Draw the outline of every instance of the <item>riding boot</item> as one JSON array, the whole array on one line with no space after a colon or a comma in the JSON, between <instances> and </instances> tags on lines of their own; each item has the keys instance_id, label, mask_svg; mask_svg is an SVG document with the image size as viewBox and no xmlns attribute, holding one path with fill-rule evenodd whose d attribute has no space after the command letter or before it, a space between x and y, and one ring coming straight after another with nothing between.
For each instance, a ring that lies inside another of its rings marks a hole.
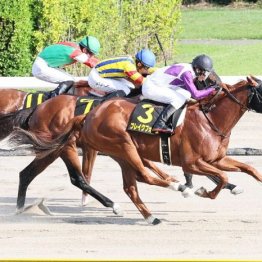
<instances>
[{"instance_id":1,"label":"riding boot","mask_svg":"<svg viewBox=\"0 0 262 262\"><path fill-rule=\"evenodd\" d=\"M74 82L75 81L66 81L59 83L58 87L52 91L51 92L51 96L49 97L54 97L61 94L67 93L72 86L73 86Z\"/></svg>"},{"instance_id":2,"label":"riding boot","mask_svg":"<svg viewBox=\"0 0 262 262\"><path fill-rule=\"evenodd\" d=\"M165 108L158 118L152 129L152 132L159 132L168 133L172 133L173 131L172 129L167 127L166 124L167 121L176 110L177 109L170 104Z\"/></svg>"},{"instance_id":3,"label":"riding boot","mask_svg":"<svg viewBox=\"0 0 262 262\"><path fill-rule=\"evenodd\" d=\"M114 97L125 97L126 95L126 93L122 90L117 90L119 91L114 91L114 92L107 94L109 95L104 96L105 101L106 100L110 99Z\"/></svg>"}]
</instances>

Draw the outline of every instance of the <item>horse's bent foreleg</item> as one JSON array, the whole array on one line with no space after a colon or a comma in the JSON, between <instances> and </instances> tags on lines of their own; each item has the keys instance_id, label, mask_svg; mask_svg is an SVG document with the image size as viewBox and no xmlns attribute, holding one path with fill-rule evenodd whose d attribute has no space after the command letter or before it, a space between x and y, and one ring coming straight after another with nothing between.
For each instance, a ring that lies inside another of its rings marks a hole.
<instances>
[{"instance_id":1,"label":"horse's bent foreleg","mask_svg":"<svg viewBox=\"0 0 262 262\"><path fill-rule=\"evenodd\" d=\"M227 183L224 188L225 189L227 189L231 191L231 193L236 195L242 193L244 189L239 186L229 183ZM188 173L184 173L185 178L186 180L186 184L184 185L190 188L194 188L193 187L192 179L193 175ZM207 175L208 180L209 179L217 185L220 183L220 179L219 178L215 176Z\"/></svg>"},{"instance_id":2,"label":"horse's bent foreleg","mask_svg":"<svg viewBox=\"0 0 262 262\"><path fill-rule=\"evenodd\" d=\"M236 160L227 156L226 156L214 164L217 168L227 171L243 172L248 174L254 178L258 181L262 182L262 176L256 169L249 165Z\"/></svg>"},{"instance_id":3,"label":"horse's bent foreleg","mask_svg":"<svg viewBox=\"0 0 262 262\"><path fill-rule=\"evenodd\" d=\"M146 159L142 158L142 159L144 166L148 168L156 174L156 175L164 180L174 182L178 182L178 180L174 179L176 178L167 174L158 167L157 166L155 163Z\"/></svg>"},{"instance_id":4,"label":"horse's bent foreleg","mask_svg":"<svg viewBox=\"0 0 262 262\"><path fill-rule=\"evenodd\" d=\"M19 177L19 184L17 202L17 213L18 213L22 212L24 207L26 195L27 188L34 178L38 175L58 157L57 155L52 154L40 159L36 158L24 169L20 172Z\"/></svg>"},{"instance_id":5,"label":"horse's bent foreleg","mask_svg":"<svg viewBox=\"0 0 262 262\"><path fill-rule=\"evenodd\" d=\"M70 179L72 184L84 191L85 193L89 194L99 201L100 203L106 207L110 207L112 208L114 213L117 214L121 213L119 205L115 203L111 200L99 192L97 191L86 182L81 170L81 165L78 157L78 153L75 145L67 145L64 149L61 154L61 157L66 165L69 173Z\"/></svg>"},{"instance_id":6,"label":"horse's bent foreleg","mask_svg":"<svg viewBox=\"0 0 262 262\"><path fill-rule=\"evenodd\" d=\"M97 151L94 150L89 147L85 146L83 147L82 148L83 152L82 167L82 171L84 176L87 183L90 184L93 168L95 160L97 155ZM83 206L87 205L88 201L87 196L89 195L83 191L82 198L82 206Z\"/></svg>"},{"instance_id":7,"label":"horse's bent foreleg","mask_svg":"<svg viewBox=\"0 0 262 262\"><path fill-rule=\"evenodd\" d=\"M219 193L224 187L227 183L228 182L228 178L226 174L220 170L206 162L201 159L198 159L196 163L189 168L191 170L186 170L189 171L189 172L201 175L206 175L208 174L216 176L220 179L220 183L217 185L215 189L209 192L205 192L207 191L203 188L203 190L197 190L196 193L201 196L213 199L215 199Z\"/></svg>"}]
</instances>

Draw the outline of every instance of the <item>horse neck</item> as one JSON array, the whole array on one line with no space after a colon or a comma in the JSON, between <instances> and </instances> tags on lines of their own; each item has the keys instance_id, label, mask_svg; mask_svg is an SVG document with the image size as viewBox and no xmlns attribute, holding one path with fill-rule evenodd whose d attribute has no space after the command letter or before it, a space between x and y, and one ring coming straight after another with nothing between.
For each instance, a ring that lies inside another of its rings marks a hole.
<instances>
[{"instance_id":1,"label":"horse neck","mask_svg":"<svg viewBox=\"0 0 262 262\"><path fill-rule=\"evenodd\" d=\"M72 94L79 96L83 96L88 95L88 94L90 90L90 88L88 87L81 87L75 88L75 86L72 90Z\"/></svg>"},{"instance_id":2,"label":"horse neck","mask_svg":"<svg viewBox=\"0 0 262 262\"><path fill-rule=\"evenodd\" d=\"M223 97L217 104L216 102L216 106L210 113L210 114L212 121L216 126L223 134L227 134L231 132L232 128L235 126L246 111L246 108L241 106L242 105L246 106L247 101L248 91L243 89L244 90L238 91L233 91L234 95L238 100L241 104L241 105L231 99L227 96Z\"/></svg>"}]
</instances>

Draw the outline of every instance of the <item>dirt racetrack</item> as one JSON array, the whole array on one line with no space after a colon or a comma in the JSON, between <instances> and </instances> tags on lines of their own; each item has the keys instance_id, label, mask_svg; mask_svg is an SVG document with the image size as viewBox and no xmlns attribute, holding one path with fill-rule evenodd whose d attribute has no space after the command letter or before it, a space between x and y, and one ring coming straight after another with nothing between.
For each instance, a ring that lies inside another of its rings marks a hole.
<instances>
[{"instance_id":1,"label":"dirt racetrack","mask_svg":"<svg viewBox=\"0 0 262 262\"><path fill-rule=\"evenodd\" d=\"M262 260L262 254L262 186L252 178L242 173L229 173L230 181L244 188L244 193L236 196L231 194L228 190L223 190L216 200L203 199L196 196L186 200L178 193L165 189L139 183L138 186L141 197L157 218L161 219L162 223L156 226L151 226L146 223L136 208L122 190L122 182L120 169L116 163L107 156L99 156L95 164L92 186L116 202L120 204L124 212L123 217L114 215L110 209L104 207L91 197L88 207L81 208L80 204L81 192L71 185L66 169L62 161L58 160L33 181L28 190L26 206L45 198L44 206L48 208L53 215L49 215L36 205L23 214L15 216L15 209L18 181L18 173L34 158L30 156L18 157L11 157L0 157L1 176L0 209L0 259L101 259L105 260L120 259L132 260L137 259L225 259ZM233 131L230 147L247 147L262 148L262 134L260 126L262 116L254 113L247 113ZM237 159L250 164L262 172L262 156L233 156ZM205 177L196 176L194 179L195 189L204 186L211 190L214 184ZM184 181L182 170L178 167L171 167L158 164L166 171Z\"/></svg>"}]
</instances>

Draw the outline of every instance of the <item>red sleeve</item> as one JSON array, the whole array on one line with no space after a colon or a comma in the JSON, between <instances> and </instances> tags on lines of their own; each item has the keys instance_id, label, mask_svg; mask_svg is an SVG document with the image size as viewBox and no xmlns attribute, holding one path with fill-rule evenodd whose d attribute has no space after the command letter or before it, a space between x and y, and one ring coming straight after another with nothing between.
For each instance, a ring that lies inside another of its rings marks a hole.
<instances>
[{"instance_id":1,"label":"red sleeve","mask_svg":"<svg viewBox=\"0 0 262 262\"><path fill-rule=\"evenodd\" d=\"M89 58L84 64L90 67L91 68L95 67L98 63L99 61L100 60L93 56Z\"/></svg>"}]
</instances>

